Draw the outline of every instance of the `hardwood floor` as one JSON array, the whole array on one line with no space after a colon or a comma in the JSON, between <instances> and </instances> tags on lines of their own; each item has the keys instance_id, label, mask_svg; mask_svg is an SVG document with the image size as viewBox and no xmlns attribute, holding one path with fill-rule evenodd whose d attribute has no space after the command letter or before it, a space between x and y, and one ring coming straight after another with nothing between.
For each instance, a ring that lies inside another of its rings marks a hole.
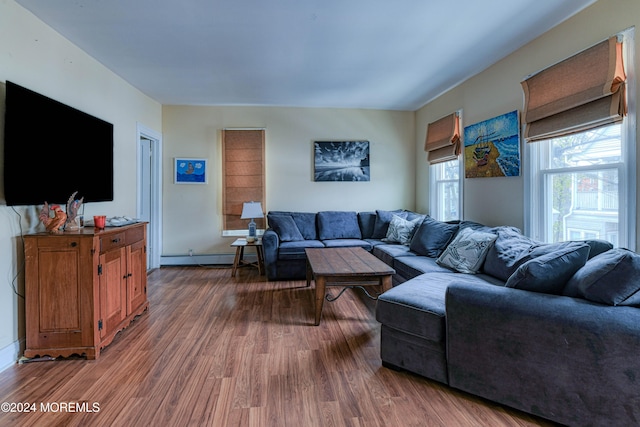
<instances>
[{"instance_id":1,"label":"hardwood floor","mask_svg":"<svg viewBox=\"0 0 640 427\"><path fill-rule=\"evenodd\" d=\"M0 373L0 401L18 404L35 404L35 412L25 413L0 412L0 426L39 425L90 426L189 426L524 426L553 425L546 421L488 402L414 375L382 368L379 356L379 326L374 317L375 302L367 299L357 290L348 290L335 302L325 303L320 326L314 326L314 290L302 281L269 282L254 269L242 269L231 279L231 268L172 267L155 270L149 276L150 309L116 337L95 362L77 358L17 365Z\"/></svg>"}]
</instances>

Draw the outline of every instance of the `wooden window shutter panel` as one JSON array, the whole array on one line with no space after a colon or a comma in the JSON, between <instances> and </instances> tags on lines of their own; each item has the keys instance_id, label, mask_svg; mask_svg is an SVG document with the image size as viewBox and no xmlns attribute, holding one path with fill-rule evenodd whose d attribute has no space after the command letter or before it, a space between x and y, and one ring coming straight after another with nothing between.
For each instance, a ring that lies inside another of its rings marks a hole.
<instances>
[{"instance_id":1,"label":"wooden window shutter panel","mask_svg":"<svg viewBox=\"0 0 640 427\"><path fill-rule=\"evenodd\" d=\"M265 131L261 129L224 129L222 133L223 151L223 230L242 230L247 229L248 221L240 219L243 203L251 201L260 202L265 210L265 166L264 151ZM265 218L254 219L258 229L265 229Z\"/></svg>"},{"instance_id":2,"label":"wooden window shutter panel","mask_svg":"<svg viewBox=\"0 0 640 427\"><path fill-rule=\"evenodd\" d=\"M624 70L622 52L622 43L614 36L583 51L526 79L521 83L525 98L523 119L526 124L525 139L529 142L566 135L621 121L626 112L625 82L626 78Z\"/></svg>"},{"instance_id":3,"label":"wooden window shutter panel","mask_svg":"<svg viewBox=\"0 0 640 427\"><path fill-rule=\"evenodd\" d=\"M424 148L427 153L427 159L430 164L438 163L456 159L459 155L461 151L460 138L460 128L459 117L457 113L453 113L427 125L427 134Z\"/></svg>"}]
</instances>

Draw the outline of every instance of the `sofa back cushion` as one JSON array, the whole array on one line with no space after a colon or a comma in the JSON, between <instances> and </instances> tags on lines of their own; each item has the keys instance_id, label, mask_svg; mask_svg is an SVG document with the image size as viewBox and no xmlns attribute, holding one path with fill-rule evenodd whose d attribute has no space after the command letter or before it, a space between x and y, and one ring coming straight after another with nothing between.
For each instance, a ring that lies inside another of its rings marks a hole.
<instances>
[{"instance_id":1,"label":"sofa back cushion","mask_svg":"<svg viewBox=\"0 0 640 427\"><path fill-rule=\"evenodd\" d=\"M500 227L496 230L498 236L494 243L489 250L486 257L483 268L483 272L506 282L520 265L528 260L527 255L531 249L537 242L521 234L517 228L506 226Z\"/></svg>"},{"instance_id":2,"label":"sofa back cushion","mask_svg":"<svg viewBox=\"0 0 640 427\"><path fill-rule=\"evenodd\" d=\"M428 216L426 216L415 232L411 241L410 246L411 251L418 253L420 255L436 258L441 255L447 245L452 239L458 229L458 225L438 221Z\"/></svg>"},{"instance_id":3,"label":"sofa back cushion","mask_svg":"<svg viewBox=\"0 0 640 427\"><path fill-rule=\"evenodd\" d=\"M376 210L376 218L371 238L376 239L381 239L385 238L391 221L394 215L398 215L402 218L406 218L406 213L402 209L392 210L393 211L385 210Z\"/></svg>"},{"instance_id":4,"label":"sofa back cushion","mask_svg":"<svg viewBox=\"0 0 640 427\"><path fill-rule=\"evenodd\" d=\"M322 211L317 214L318 226L318 236L320 240L337 239L343 239L347 238L356 239L361 239L362 235L359 226L356 212L342 211Z\"/></svg>"},{"instance_id":5,"label":"sofa back cushion","mask_svg":"<svg viewBox=\"0 0 640 427\"><path fill-rule=\"evenodd\" d=\"M287 216L292 218L304 240L317 240L316 213L280 211L270 211L267 216L269 226L275 230L273 219L276 216ZM281 240L282 236L280 236Z\"/></svg>"},{"instance_id":6,"label":"sofa back cushion","mask_svg":"<svg viewBox=\"0 0 640 427\"><path fill-rule=\"evenodd\" d=\"M278 235L280 240L284 242L297 241L302 241L304 238L299 229L292 216L283 214L277 215L268 214L268 221L269 225Z\"/></svg>"},{"instance_id":7,"label":"sofa back cushion","mask_svg":"<svg viewBox=\"0 0 640 427\"><path fill-rule=\"evenodd\" d=\"M317 240L318 238L316 220L316 213L298 212L293 212L292 216L305 240Z\"/></svg>"},{"instance_id":8,"label":"sofa back cushion","mask_svg":"<svg viewBox=\"0 0 640 427\"><path fill-rule=\"evenodd\" d=\"M622 305L640 306L640 255L624 248L616 248L602 253L589 260L584 267L577 271L567 283L562 294L569 296L583 298L592 301L615 306Z\"/></svg>"},{"instance_id":9,"label":"sofa back cushion","mask_svg":"<svg viewBox=\"0 0 640 427\"><path fill-rule=\"evenodd\" d=\"M561 294L568 281L587 261L590 249L588 244L580 242L567 242L566 244L560 245L554 250L528 260L519 266L513 274L508 279L504 286L537 292L552 294Z\"/></svg>"},{"instance_id":10,"label":"sofa back cushion","mask_svg":"<svg viewBox=\"0 0 640 427\"><path fill-rule=\"evenodd\" d=\"M358 221L362 236L362 239L371 239L373 235L375 223L376 221L377 215L375 211L369 211L365 212L358 212Z\"/></svg>"}]
</instances>

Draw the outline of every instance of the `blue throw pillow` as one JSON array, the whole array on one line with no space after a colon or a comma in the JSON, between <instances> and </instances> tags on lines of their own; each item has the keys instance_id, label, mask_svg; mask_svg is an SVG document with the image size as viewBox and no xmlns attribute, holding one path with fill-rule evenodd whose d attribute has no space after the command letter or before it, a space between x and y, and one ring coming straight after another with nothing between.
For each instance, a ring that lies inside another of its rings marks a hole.
<instances>
[{"instance_id":1,"label":"blue throw pillow","mask_svg":"<svg viewBox=\"0 0 640 427\"><path fill-rule=\"evenodd\" d=\"M410 244L410 250L421 255L436 258L441 255L446 247L458 230L458 224L450 224L436 220L428 216L426 216L414 234Z\"/></svg>"},{"instance_id":2,"label":"blue throw pillow","mask_svg":"<svg viewBox=\"0 0 640 427\"><path fill-rule=\"evenodd\" d=\"M340 211L325 211L317 213L319 236L320 240L339 239L343 239L347 238L354 239L361 239L362 235L359 226L356 212Z\"/></svg>"},{"instance_id":3,"label":"blue throw pillow","mask_svg":"<svg viewBox=\"0 0 640 427\"><path fill-rule=\"evenodd\" d=\"M522 264L517 269L508 279L505 285L507 287L515 288L537 292L552 294L561 294L565 286L569 280L587 261L590 249L589 245L585 243L571 242L554 251L529 260Z\"/></svg>"},{"instance_id":4,"label":"blue throw pillow","mask_svg":"<svg viewBox=\"0 0 640 427\"><path fill-rule=\"evenodd\" d=\"M624 248L617 248L602 253L589 260L584 267L577 271L567 284L564 290L563 295L583 298L592 301L615 306L622 305L640 306L640 255Z\"/></svg>"},{"instance_id":5,"label":"blue throw pillow","mask_svg":"<svg viewBox=\"0 0 640 427\"><path fill-rule=\"evenodd\" d=\"M305 240L291 215L270 215L267 216L269 225L278 235L280 240L285 242L290 241L300 241Z\"/></svg>"}]
</instances>

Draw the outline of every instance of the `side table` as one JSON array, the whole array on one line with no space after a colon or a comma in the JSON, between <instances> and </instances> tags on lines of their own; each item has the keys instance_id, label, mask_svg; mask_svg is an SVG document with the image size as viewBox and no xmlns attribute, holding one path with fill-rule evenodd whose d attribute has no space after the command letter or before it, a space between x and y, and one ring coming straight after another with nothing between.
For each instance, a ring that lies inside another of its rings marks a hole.
<instances>
[{"instance_id":1,"label":"side table","mask_svg":"<svg viewBox=\"0 0 640 427\"><path fill-rule=\"evenodd\" d=\"M251 265L257 267L260 275L264 274L264 262L262 242L261 239L257 239L253 242L247 242L246 238L237 238L230 246L236 248L236 252L232 269L232 277L235 277L238 267L245 265ZM257 262L251 262L244 260L244 247L255 247L257 256Z\"/></svg>"}]
</instances>

